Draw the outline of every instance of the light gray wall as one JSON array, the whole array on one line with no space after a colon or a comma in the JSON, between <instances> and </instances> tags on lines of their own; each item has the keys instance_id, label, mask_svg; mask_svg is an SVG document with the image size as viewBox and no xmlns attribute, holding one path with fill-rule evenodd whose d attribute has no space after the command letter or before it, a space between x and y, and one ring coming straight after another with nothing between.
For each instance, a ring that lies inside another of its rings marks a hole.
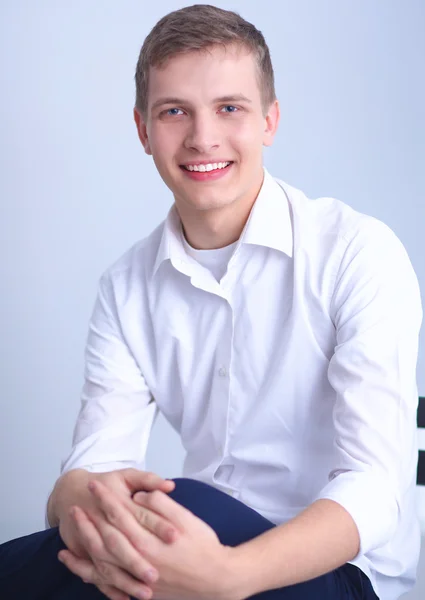
<instances>
[{"instance_id":1,"label":"light gray wall","mask_svg":"<svg viewBox=\"0 0 425 600\"><path fill-rule=\"evenodd\" d=\"M100 273L136 240L146 235L164 218L172 200L138 141L132 120L134 68L143 39L161 15L184 5L178 1L102 0L63 2L52 0L3 0L0 5L1 115L2 146L0 152L0 262L2 289L0 301L1 377L0 477L1 485L0 542L43 528L44 503L59 473L60 459L68 452L82 384L83 352L87 325ZM389 224L405 243L424 290L425 211L424 204L425 125L424 110L425 5L422 0L358 0L354 2L302 0L215 2L218 6L239 11L263 31L271 49L282 112L280 132L273 148L266 151L265 160L270 172L313 195L333 195ZM183 456L178 438L161 418L155 426L147 466L165 476L179 475ZM424 337L422 333L418 375L419 389L425 394Z\"/></svg>"}]
</instances>

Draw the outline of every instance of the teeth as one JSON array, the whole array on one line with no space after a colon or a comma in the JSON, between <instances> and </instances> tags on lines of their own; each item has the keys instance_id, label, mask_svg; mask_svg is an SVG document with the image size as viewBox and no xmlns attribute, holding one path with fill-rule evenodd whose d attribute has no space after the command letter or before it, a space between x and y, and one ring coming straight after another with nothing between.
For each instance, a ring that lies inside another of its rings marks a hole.
<instances>
[{"instance_id":1,"label":"teeth","mask_svg":"<svg viewBox=\"0 0 425 600\"><path fill-rule=\"evenodd\" d=\"M208 172L214 170L222 169L226 167L231 163L229 162L222 162L218 163L212 163L200 165L189 165L185 166L186 169L190 171L204 172Z\"/></svg>"}]
</instances>

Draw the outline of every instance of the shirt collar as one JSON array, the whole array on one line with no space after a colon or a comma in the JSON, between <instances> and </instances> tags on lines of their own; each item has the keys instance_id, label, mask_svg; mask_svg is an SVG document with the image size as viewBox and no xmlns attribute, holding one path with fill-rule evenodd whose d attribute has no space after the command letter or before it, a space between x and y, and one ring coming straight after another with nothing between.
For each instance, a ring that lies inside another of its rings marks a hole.
<instances>
[{"instance_id":1,"label":"shirt collar","mask_svg":"<svg viewBox=\"0 0 425 600\"><path fill-rule=\"evenodd\" d=\"M251 244L260 245L278 250L292 257L293 253L293 233L288 198L284 189L264 168L264 179L259 193L240 238L238 246L242 244ZM175 205L173 204L164 223L160 244L157 253L153 271L154 276L162 263L168 259L181 270L189 261L182 242L182 231L181 222Z\"/></svg>"},{"instance_id":2,"label":"shirt collar","mask_svg":"<svg viewBox=\"0 0 425 600\"><path fill-rule=\"evenodd\" d=\"M187 263L187 256L182 241L182 228L180 219L175 204L173 204L164 223L160 244L157 253L153 271L153 275L155 275L160 266L164 261L169 259L176 267L176 263L180 266Z\"/></svg>"},{"instance_id":3,"label":"shirt collar","mask_svg":"<svg viewBox=\"0 0 425 600\"><path fill-rule=\"evenodd\" d=\"M290 257L293 257L293 234L288 197L283 187L272 177L268 171L264 167L264 180L256 201L254 204L247 222L241 236L241 243L259 245L275 249L284 253Z\"/></svg>"}]
</instances>

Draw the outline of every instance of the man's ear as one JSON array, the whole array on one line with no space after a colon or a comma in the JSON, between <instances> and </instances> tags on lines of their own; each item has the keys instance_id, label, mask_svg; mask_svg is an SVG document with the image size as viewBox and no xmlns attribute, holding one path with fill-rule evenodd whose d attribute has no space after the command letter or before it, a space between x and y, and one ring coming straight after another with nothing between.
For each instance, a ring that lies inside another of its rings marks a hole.
<instances>
[{"instance_id":1,"label":"man's ear","mask_svg":"<svg viewBox=\"0 0 425 600\"><path fill-rule=\"evenodd\" d=\"M152 152L150 146L148 137L146 124L139 110L135 106L134 111L134 118L136 125L138 133L139 138L143 146L145 151L147 155L152 155Z\"/></svg>"},{"instance_id":2,"label":"man's ear","mask_svg":"<svg viewBox=\"0 0 425 600\"><path fill-rule=\"evenodd\" d=\"M271 146L273 142L275 135L277 131L280 118L280 108L278 100L274 100L271 104L268 110L267 114L265 118L265 128L263 136L263 146Z\"/></svg>"}]
</instances>

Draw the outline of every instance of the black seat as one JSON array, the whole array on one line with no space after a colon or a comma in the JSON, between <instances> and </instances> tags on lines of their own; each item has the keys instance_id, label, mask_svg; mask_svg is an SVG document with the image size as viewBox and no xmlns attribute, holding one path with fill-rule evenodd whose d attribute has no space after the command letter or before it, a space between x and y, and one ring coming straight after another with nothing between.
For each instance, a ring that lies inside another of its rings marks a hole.
<instances>
[{"instance_id":1,"label":"black seat","mask_svg":"<svg viewBox=\"0 0 425 600\"><path fill-rule=\"evenodd\" d=\"M420 485L425 486L425 448L419 450L419 456L417 474L417 484ZM417 417L417 422L418 428L422 428L425 429L425 397L419 397L419 403Z\"/></svg>"}]
</instances>

